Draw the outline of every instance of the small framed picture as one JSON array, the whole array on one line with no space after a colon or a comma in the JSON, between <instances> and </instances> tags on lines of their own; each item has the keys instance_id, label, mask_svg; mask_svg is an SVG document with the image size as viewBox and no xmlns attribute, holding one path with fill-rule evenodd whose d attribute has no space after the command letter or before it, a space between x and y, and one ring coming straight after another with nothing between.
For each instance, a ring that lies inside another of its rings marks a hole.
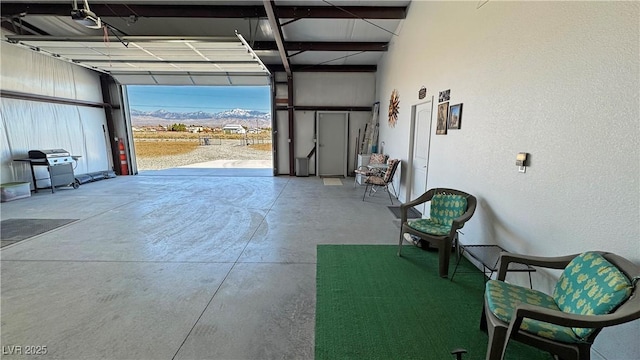
<instances>
[{"instance_id":1,"label":"small framed picture","mask_svg":"<svg viewBox=\"0 0 640 360\"><path fill-rule=\"evenodd\" d=\"M462 103L454 105L450 107L448 123L448 129L460 129L461 124L462 108Z\"/></svg>"},{"instance_id":2,"label":"small framed picture","mask_svg":"<svg viewBox=\"0 0 640 360\"><path fill-rule=\"evenodd\" d=\"M450 100L450 89L447 90L439 92L439 103L445 102Z\"/></svg>"},{"instance_id":3,"label":"small framed picture","mask_svg":"<svg viewBox=\"0 0 640 360\"><path fill-rule=\"evenodd\" d=\"M449 103L445 102L438 105L437 124L436 131L436 135L446 135L447 131L447 125L449 110Z\"/></svg>"}]
</instances>

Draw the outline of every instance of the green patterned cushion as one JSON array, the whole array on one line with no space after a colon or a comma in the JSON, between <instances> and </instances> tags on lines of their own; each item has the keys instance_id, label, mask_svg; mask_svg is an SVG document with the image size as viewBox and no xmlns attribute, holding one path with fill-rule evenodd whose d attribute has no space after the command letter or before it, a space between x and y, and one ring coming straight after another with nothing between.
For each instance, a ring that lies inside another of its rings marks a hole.
<instances>
[{"instance_id":1,"label":"green patterned cushion","mask_svg":"<svg viewBox=\"0 0 640 360\"><path fill-rule=\"evenodd\" d=\"M490 280L486 283L485 295L489 309L496 317L505 322L509 323L517 306L522 303L534 305L555 310L560 310L552 297L539 291L521 287L500 281ZM522 323L520 329L539 336L567 343L575 343L580 341L574 332L571 328L548 323L536 320L525 318Z\"/></svg>"},{"instance_id":2,"label":"green patterned cushion","mask_svg":"<svg viewBox=\"0 0 640 360\"><path fill-rule=\"evenodd\" d=\"M629 279L612 264L599 254L594 252L586 252L574 258L564 270L553 292L553 297L558 306L562 311L576 314L589 315L601 315L610 313L630 296L632 289ZM580 338L584 338L592 333L594 329L574 328L575 332Z\"/></svg>"},{"instance_id":3,"label":"green patterned cushion","mask_svg":"<svg viewBox=\"0 0 640 360\"><path fill-rule=\"evenodd\" d=\"M408 221L408 226L414 229L424 233L435 235L448 235L451 230L451 225L446 225L434 222L432 219L420 219L418 220Z\"/></svg>"},{"instance_id":4,"label":"green patterned cushion","mask_svg":"<svg viewBox=\"0 0 640 360\"><path fill-rule=\"evenodd\" d=\"M467 210L467 201L465 197L460 195L446 194L435 194L431 200L430 213L430 217L433 222L445 225L451 226L454 219L460 217Z\"/></svg>"}]
</instances>

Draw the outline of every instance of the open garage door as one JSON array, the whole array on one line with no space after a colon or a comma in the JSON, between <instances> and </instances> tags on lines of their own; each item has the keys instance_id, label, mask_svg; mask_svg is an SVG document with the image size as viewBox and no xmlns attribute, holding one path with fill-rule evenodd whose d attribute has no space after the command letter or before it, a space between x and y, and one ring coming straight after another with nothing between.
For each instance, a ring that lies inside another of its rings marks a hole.
<instances>
[{"instance_id":1,"label":"open garage door","mask_svg":"<svg viewBox=\"0 0 640 360\"><path fill-rule=\"evenodd\" d=\"M94 36L63 37L49 36L8 36L9 40L91 69L110 74L122 85L232 85L257 86L270 84L270 73L242 36L236 33L236 37L179 37L157 36L110 36L106 37Z\"/></svg>"},{"instance_id":2,"label":"open garage door","mask_svg":"<svg viewBox=\"0 0 640 360\"><path fill-rule=\"evenodd\" d=\"M125 85L183 85L206 86L266 86L270 85L270 76L258 75L209 74L193 73L188 72L176 74L168 73L156 73L148 72L146 73L117 73L112 75L120 84Z\"/></svg>"},{"instance_id":3,"label":"open garage door","mask_svg":"<svg viewBox=\"0 0 640 360\"><path fill-rule=\"evenodd\" d=\"M206 87L225 88L260 87L270 89L272 79L269 71L240 34L233 37L207 36L177 37L173 36L85 36L69 37L47 36L7 36L10 41L108 75L124 89L128 86L139 85L189 87ZM114 125L111 132L118 135L111 136L111 147L125 153L128 163L129 171L135 175L139 170L134 143L135 132L143 127L137 125L127 103L126 90L122 90L125 95L123 117L113 115ZM157 127L171 130L174 125L179 127L180 131L190 133L193 140L199 141L202 146L226 143L219 135L216 139L211 133L204 133L199 137L201 131L220 131L225 124L213 125L186 118ZM229 116L229 124L244 125L242 137L228 135L246 146L265 145L264 133L268 134L268 144L271 144L271 103L262 111L268 116L268 124L256 124L257 117L243 124ZM103 88L103 92L115 92L109 102L119 102L118 90ZM274 151L269 150L269 169L272 175L274 167L272 157ZM214 113L239 109L247 110L242 106L208 112ZM271 99L270 91L266 98Z\"/></svg>"},{"instance_id":4,"label":"open garage door","mask_svg":"<svg viewBox=\"0 0 640 360\"><path fill-rule=\"evenodd\" d=\"M171 169L172 174L179 170L208 169L207 173L211 175L257 176L272 176L274 172L271 108L271 86L205 86L127 85L126 90L128 117L131 125L136 167L140 173L152 174Z\"/></svg>"}]
</instances>

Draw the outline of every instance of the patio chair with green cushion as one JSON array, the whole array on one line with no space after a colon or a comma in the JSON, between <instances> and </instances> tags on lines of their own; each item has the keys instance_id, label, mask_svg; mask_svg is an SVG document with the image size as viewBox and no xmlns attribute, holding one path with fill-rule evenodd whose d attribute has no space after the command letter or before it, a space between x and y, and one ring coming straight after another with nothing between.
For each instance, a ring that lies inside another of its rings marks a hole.
<instances>
[{"instance_id":1,"label":"patio chair with green cushion","mask_svg":"<svg viewBox=\"0 0 640 360\"><path fill-rule=\"evenodd\" d=\"M637 289L637 283L640 276L640 266L612 253L600 252L591 252L561 257L543 258L505 253L501 254L499 270L497 280L490 280L486 283L482 327L488 329L489 340L486 360L502 360L510 338L525 343L549 352L564 360L572 359L585 360L590 359L590 348L602 328L632 321L640 318L640 296ZM507 268L511 262L555 269L565 269L556 284L552 295L504 282Z\"/></svg>"},{"instance_id":2,"label":"patio chair with green cushion","mask_svg":"<svg viewBox=\"0 0 640 360\"><path fill-rule=\"evenodd\" d=\"M398 256L400 256L405 232L416 236L438 248L439 256L439 275L444 278L448 277L448 269L452 247L457 247L457 233L472 216L476 210L477 201L474 196L459 190L444 188L429 189L428 191L414 200L401 205L401 229L399 241ZM430 218L426 219L408 220L407 215L408 209L415 206L430 201Z\"/></svg>"}]
</instances>

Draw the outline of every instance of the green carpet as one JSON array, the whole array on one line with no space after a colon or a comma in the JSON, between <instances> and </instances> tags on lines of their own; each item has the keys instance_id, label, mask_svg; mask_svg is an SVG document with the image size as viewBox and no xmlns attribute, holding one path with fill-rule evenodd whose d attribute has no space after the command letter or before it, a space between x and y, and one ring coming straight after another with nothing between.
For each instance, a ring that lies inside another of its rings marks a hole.
<instances>
[{"instance_id":1,"label":"green carpet","mask_svg":"<svg viewBox=\"0 0 640 360\"><path fill-rule=\"evenodd\" d=\"M450 353L455 348L466 348L465 360L485 359L488 335L479 329L482 306L484 283L481 272L463 258L458 271L477 271L477 273L457 273L453 282L439 277L437 253L427 252L411 246L403 247L403 258L396 257L397 246L384 245L317 245L317 291L315 345L315 359L455 359ZM553 359L550 355L523 344L510 342L505 359ZM455 265L452 260L450 274Z\"/></svg>"}]
</instances>

